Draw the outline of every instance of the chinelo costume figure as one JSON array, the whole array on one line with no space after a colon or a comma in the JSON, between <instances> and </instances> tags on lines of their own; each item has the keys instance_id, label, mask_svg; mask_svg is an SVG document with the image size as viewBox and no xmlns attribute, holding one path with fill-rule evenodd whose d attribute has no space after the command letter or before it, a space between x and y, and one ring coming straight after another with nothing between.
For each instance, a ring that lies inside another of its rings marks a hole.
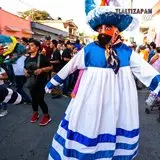
<instances>
[{"instance_id":1,"label":"chinelo costume figure","mask_svg":"<svg viewBox=\"0 0 160 160\"><path fill-rule=\"evenodd\" d=\"M4 87L5 86L0 86L0 103L5 102L6 103L13 104L17 104L21 103L22 99L21 95L18 93L13 91L12 89Z\"/></svg>"},{"instance_id":2,"label":"chinelo costume figure","mask_svg":"<svg viewBox=\"0 0 160 160\"><path fill-rule=\"evenodd\" d=\"M86 11L88 22L92 29L99 33L98 40L89 44L70 60L66 66L54 77L48 83L45 88L47 93L50 93L53 87L61 84L66 77L77 69L84 70L79 85L75 98L72 99L68 107L56 133L53 138L52 144L49 155L49 160L131 160L137 155L139 143L139 123L138 102L137 91L133 74L148 87L157 94L159 94L160 86L159 87L160 77L158 72L156 71L135 52L127 46L121 42L119 33L127 29L133 29L137 22L131 15L116 13L113 7L110 7L110 4L118 4L117 1L101 1L99 8L93 0L86 0Z\"/></svg>"},{"instance_id":3,"label":"chinelo costume figure","mask_svg":"<svg viewBox=\"0 0 160 160\"><path fill-rule=\"evenodd\" d=\"M25 50L25 47L20 44L17 43L16 38L12 37L13 36L9 37L11 36L0 35L0 66L5 62L5 58L15 52L18 53L19 53ZM16 92L15 92L11 89L5 87L1 85L0 86L0 103L4 102L7 103L14 104L18 104L22 102L22 98L20 94ZM8 60L9 64L11 61L9 58Z\"/></svg>"},{"instance_id":4,"label":"chinelo costume figure","mask_svg":"<svg viewBox=\"0 0 160 160\"><path fill-rule=\"evenodd\" d=\"M21 44L17 42L16 38L12 36L0 35L0 64L5 63L13 63L19 58L21 57L21 56L26 50L25 46L24 46ZM13 56L13 54L15 58L10 59L9 56ZM6 60L7 56L8 58L7 62L6 61Z\"/></svg>"}]
</instances>

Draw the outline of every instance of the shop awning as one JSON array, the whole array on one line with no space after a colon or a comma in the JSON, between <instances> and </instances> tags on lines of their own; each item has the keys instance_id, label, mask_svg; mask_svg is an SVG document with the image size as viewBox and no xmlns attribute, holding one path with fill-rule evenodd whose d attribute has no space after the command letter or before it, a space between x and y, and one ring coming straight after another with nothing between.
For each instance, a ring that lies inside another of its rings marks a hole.
<instances>
[{"instance_id":1,"label":"shop awning","mask_svg":"<svg viewBox=\"0 0 160 160\"><path fill-rule=\"evenodd\" d=\"M18 32L21 31L21 30L14 26L5 26L5 29L8 31L14 32Z\"/></svg>"},{"instance_id":2,"label":"shop awning","mask_svg":"<svg viewBox=\"0 0 160 160\"><path fill-rule=\"evenodd\" d=\"M22 32L28 34L34 34L34 32L30 31L32 30L26 29L22 29Z\"/></svg>"}]
</instances>

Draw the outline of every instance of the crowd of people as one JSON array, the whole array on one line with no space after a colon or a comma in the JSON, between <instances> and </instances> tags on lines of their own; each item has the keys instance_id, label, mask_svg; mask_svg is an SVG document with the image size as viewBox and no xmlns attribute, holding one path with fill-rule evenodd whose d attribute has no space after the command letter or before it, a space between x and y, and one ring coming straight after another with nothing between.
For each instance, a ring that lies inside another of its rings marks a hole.
<instances>
[{"instance_id":1,"label":"crowd of people","mask_svg":"<svg viewBox=\"0 0 160 160\"><path fill-rule=\"evenodd\" d=\"M39 116L38 111L38 107L40 107L42 111L44 116L43 115L41 122L40 120L40 125L45 125L49 123L51 119L48 113L48 107L44 99L45 90L44 89L47 82L53 76L61 70L77 53L83 46L78 39L74 43L68 40L64 42L65 41L58 41L54 39L52 41L50 36L46 36L43 41L38 41L32 38L29 39L25 38L17 39L18 43L23 45L25 47L16 53L14 52L6 57L0 69L0 85L8 85L11 87L15 87L22 97L23 100L22 103L27 104L32 104L33 112L30 122L34 123L38 120ZM72 73L68 78L66 78L61 87L56 87L53 91L51 95L52 98L59 98L62 96L66 97L70 97L73 88L76 82L77 77L79 72ZM0 113L0 117L6 116L8 114L7 107L7 103L1 103L0 107L1 111ZM27 90L23 88L28 88L30 95L25 91Z\"/></svg>"},{"instance_id":2,"label":"crowd of people","mask_svg":"<svg viewBox=\"0 0 160 160\"><path fill-rule=\"evenodd\" d=\"M32 104L33 109L34 113L31 119L31 122L35 122L39 118L38 111L38 105L40 106L44 115L42 122L45 121L51 120L48 113L48 109L47 105L44 100L44 87L48 80L59 72L77 53L79 51L84 47L84 44L80 44L80 42L78 39L73 43L68 40L64 42L65 41L58 41L54 39L52 41L50 36L46 36L44 40L37 41L32 38L28 39L23 37L22 39L17 38L18 43L22 44L26 48L17 53L14 53L7 57L0 69L0 85L4 86L6 82L11 86L15 86L18 93L20 93L23 99L23 104ZM156 47L156 45L154 42L148 43L138 46L136 42L132 42L132 43L129 47L133 49L136 52L140 54L143 59L149 63L159 72L160 70L160 47ZM78 69L72 74L65 79L62 86L58 86L54 88L51 94L52 99L59 98L62 96L67 97L73 97L72 91L76 83L79 73ZM146 101L147 105L152 106L155 101L160 99L156 95L151 92L151 93ZM8 114L7 107L7 103L0 103L0 118ZM32 92L31 89L30 82L31 80L32 84L38 75L40 75L36 83L35 89ZM137 89L141 89L145 86L136 78ZM35 76L29 76L28 72L32 73L32 72L38 68L43 68L35 72ZM38 57L39 53L41 55L40 62L40 66L36 66L36 63L38 63ZM27 87L30 91L30 97L26 92L23 87ZM43 67L47 67L46 66L50 67L46 72ZM31 58L35 56L37 58ZM41 98L36 99L40 96ZM40 102L36 101L40 100ZM45 72L42 74L40 73Z\"/></svg>"},{"instance_id":3,"label":"crowd of people","mask_svg":"<svg viewBox=\"0 0 160 160\"><path fill-rule=\"evenodd\" d=\"M155 42L145 43L142 45L137 46L136 42L133 42L130 46L133 50L140 54L141 57L147 62L155 69L159 72L160 72L160 47L158 46L156 46ZM160 108L160 97L155 94L154 92L150 92L148 97L145 102L147 106L146 110L145 110L148 115L154 107L156 108ZM136 81L137 89L140 90L144 88L145 87L137 78ZM160 116L158 119L159 123L160 121Z\"/></svg>"}]
</instances>

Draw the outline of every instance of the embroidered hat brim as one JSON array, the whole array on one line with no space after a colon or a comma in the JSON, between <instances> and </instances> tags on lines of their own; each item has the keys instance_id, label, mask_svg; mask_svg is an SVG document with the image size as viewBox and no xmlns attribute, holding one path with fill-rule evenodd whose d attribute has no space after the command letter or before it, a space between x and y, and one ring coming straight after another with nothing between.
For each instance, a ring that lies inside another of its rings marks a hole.
<instances>
[{"instance_id":1,"label":"embroidered hat brim","mask_svg":"<svg viewBox=\"0 0 160 160\"><path fill-rule=\"evenodd\" d=\"M116 9L111 7L105 6L99 6L101 7L97 7L89 12L87 16L87 19L88 23L93 30L96 31L96 28L101 25L104 24L112 25L118 28L120 32L121 32L127 29L128 30L133 30L137 27L138 23L138 20L132 17L131 15L122 13L116 13Z\"/></svg>"}]
</instances>

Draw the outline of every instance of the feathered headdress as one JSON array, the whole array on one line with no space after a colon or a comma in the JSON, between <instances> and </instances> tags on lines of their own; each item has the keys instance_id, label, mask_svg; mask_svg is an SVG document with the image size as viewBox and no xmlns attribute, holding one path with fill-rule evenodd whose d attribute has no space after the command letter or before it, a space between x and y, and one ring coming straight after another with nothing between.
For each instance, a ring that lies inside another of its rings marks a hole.
<instances>
[{"instance_id":1,"label":"feathered headdress","mask_svg":"<svg viewBox=\"0 0 160 160\"><path fill-rule=\"evenodd\" d=\"M22 45L18 43L17 42L16 38L11 36L1 35L0 36L0 64L2 64L4 60L5 57L13 53L13 52L19 55L20 55L24 54L26 50L25 46Z\"/></svg>"},{"instance_id":2,"label":"feathered headdress","mask_svg":"<svg viewBox=\"0 0 160 160\"><path fill-rule=\"evenodd\" d=\"M9 37L11 36L0 35L0 45L1 53L0 51L1 55L6 56L10 54L11 52L12 54L12 52L16 46L17 42L16 38L12 37L13 36Z\"/></svg>"},{"instance_id":3,"label":"feathered headdress","mask_svg":"<svg viewBox=\"0 0 160 160\"><path fill-rule=\"evenodd\" d=\"M98 5L95 1L97 0L85 0L85 11L87 16L87 20L91 28L95 31L96 31L97 26L104 24L112 25L118 28L120 32L124 31L125 29L132 30L137 27L138 21L130 15L129 14L119 13L116 12L116 9L119 9L123 7L123 5L121 5L123 2L124 1L126 2L128 0L101 0L101 1Z\"/></svg>"}]
</instances>

